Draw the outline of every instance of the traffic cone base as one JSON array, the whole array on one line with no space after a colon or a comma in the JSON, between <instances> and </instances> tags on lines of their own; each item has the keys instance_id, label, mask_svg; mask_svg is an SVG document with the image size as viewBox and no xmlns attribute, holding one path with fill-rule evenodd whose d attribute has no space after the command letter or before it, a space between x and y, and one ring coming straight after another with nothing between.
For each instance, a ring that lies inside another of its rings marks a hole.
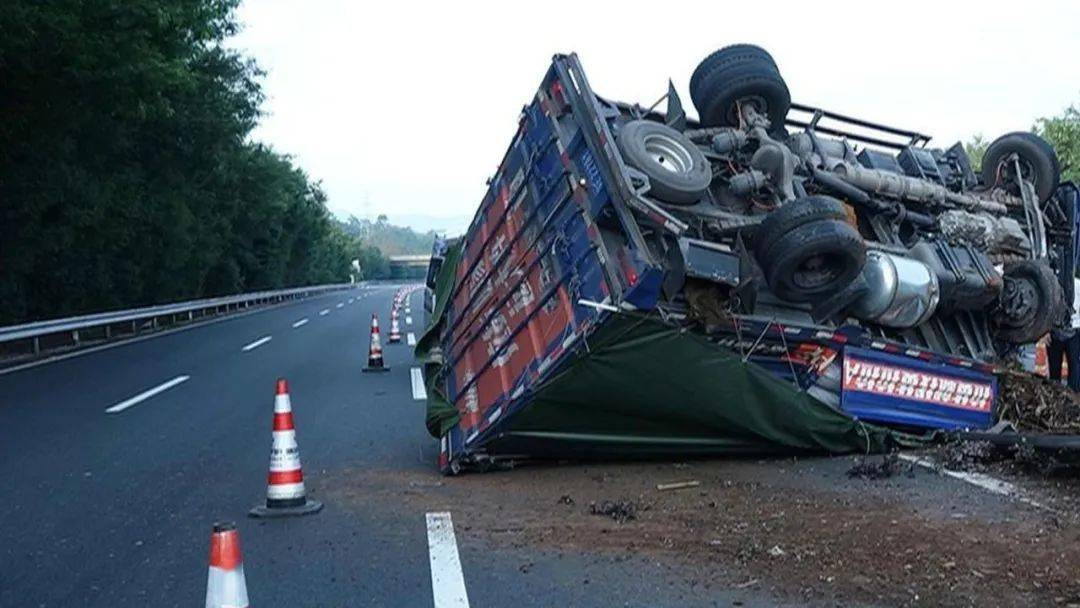
<instances>
[{"instance_id":1,"label":"traffic cone base","mask_svg":"<svg viewBox=\"0 0 1080 608\"><path fill-rule=\"evenodd\" d=\"M266 502L251 509L248 514L253 517L284 517L310 514L320 511L323 506L320 502L307 499L303 475L296 438L291 405L287 383L283 378L277 381L272 435L273 439L268 478Z\"/></svg>"},{"instance_id":2,"label":"traffic cone base","mask_svg":"<svg viewBox=\"0 0 1080 608\"><path fill-rule=\"evenodd\" d=\"M252 508L249 512L249 516L257 518L276 518L298 516L313 514L321 511L324 505L319 501L303 498L301 503L295 506L280 506L258 505Z\"/></svg>"}]
</instances>

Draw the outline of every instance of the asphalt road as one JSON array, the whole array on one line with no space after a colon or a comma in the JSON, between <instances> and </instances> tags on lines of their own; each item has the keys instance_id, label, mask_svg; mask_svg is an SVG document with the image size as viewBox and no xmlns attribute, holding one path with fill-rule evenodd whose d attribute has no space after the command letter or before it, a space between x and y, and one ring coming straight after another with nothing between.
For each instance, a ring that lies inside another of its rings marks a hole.
<instances>
[{"instance_id":1,"label":"asphalt road","mask_svg":"<svg viewBox=\"0 0 1080 608\"><path fill-rule=\"evenodd\" d=\"M394 287L383 286L325 295L0 376L0 469L4 483L0 539L0 606L192 606L204 601L210 524L222 518L239 522L249 594L254 606L440 606L433 596L425 513L407 508L364 511L334 503L326 484L346 471L366 468L434 472L436 445L423 428L424 402L414 399L410 385L411 347L384 346L390 374L364 374L371 314L379 313L385 337ZM675 579L648 560L605 562L522 547L502 550L459 539L463 576L472 606L670 606ZM306 481L311 495L327 502L323 512L309 517L271 521L247 519L247 510L264 499L275 378L289 381ZM401 328L420 335L421 294L412 295L413 325ZM712 605L715 598L682 598L680 605ZM140 401L133 398L168 382L168 387ZM518 571L523 558L531 564L529 577Z\"/></svg>"}]
</instances>

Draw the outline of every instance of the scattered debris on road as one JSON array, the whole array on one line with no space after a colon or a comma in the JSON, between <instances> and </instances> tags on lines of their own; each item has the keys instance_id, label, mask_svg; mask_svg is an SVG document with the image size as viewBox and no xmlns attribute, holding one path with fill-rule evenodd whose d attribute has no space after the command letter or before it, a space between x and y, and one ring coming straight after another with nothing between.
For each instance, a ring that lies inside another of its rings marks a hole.
<instances>
[{"instance_id":1,"label":"scattered debris on road","mask_svg":"<svg viewBox=\"0 0 1080 608\"><path fill-rule=\"evenodd\" d=\"M848 477L872 480L886 479L898 474L905 473L910 476L914 476L914 469L912 463L902 463L896 453L887 453L877 458L867 457L859 458L856 463L846 473Z\"/></svg>"},{"instance_id":2,"label":"scattered debris on road","mask_svg":"<svg viewBox=\"0 0 1080 608\"><path fill-rule=\"evenodd\" d=\"M1073 434L1080 433L1080 398L1065 386L1038 376L1016 372L1009 371L999 374L999 419L1009 421L1021 432L1036 432L1060 434Z\"/></svg>"},{"instance_id":3,"label":"scattered debris on road","mask_svg":"<svg viewBox=\"0 0 1080 608\"><path fill-rule=\"evenodd\" d=\"M1080 563L1080 479L1029 479L1014 482L1033 499L1056 509L1054 514L940 475L904 475L905 462L892 463L893 477L868 491L867 482L846 476L856 457L702 460L692 462L693 476L702 486L690 491L657 492L656 485L671 480L672 464L657 463L531 467L496 475L465 475L444 480L444 485L421 493L406 491L411 479L439 479L425 473L359 469L323 482L335 492L334 503L367 516L385 510L451 508L470 524L461 541L495 547L536 547L570 555L582 552L599 562L641 557L708 588L729 590L747 582L747 594L777 594L776 605L934 605L1053 606L1056 598L1080 598L1075 564ZM576 506L554 506L571 496ZM784 555L769 554L777 546Z\"/></svg>"},{"instance_id":4,"label":"scattered debris on road","mask_svg":"<svg viewBox=\"0 0 1080 608\"><path fill-rule=\"evenodd\" d=\"M659 491L668 491L700 487L700 481L694 480L689 481L657 484L656 489Z\"/></svg>"},{"instance_id":5,"label":"scattered debris on road","mask_svg":"<svg viewBox=\"0 0 1080 608\"><path fill-rule=\"evenodd\" d=\"M590 503L590 513L593 515L598 515L610 517L619 523L625 523L636 519L636 515L638 508L634 502L630 501L611 501L605 500L598 504L594 503Z\"/></svg>"},{"instance_id":6,"label":"scattered debris on road","mask_svg":"<svg viewBox=\"0 0 1080 608\"><path fill-rule=\"evenodd\" d=\"M1001 451L992 444L985 441L951 441L944 444L938 452L936 460L944 467L948 469L963 471L978 471L983 469L985 464L1002 458Z\"/></svg>"}]
</instances>

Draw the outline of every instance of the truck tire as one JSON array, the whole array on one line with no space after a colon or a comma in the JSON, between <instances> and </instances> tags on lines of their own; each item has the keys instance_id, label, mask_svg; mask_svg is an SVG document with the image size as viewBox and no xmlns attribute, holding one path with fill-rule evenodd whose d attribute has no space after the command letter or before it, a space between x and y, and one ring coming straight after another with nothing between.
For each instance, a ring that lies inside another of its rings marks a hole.
<instances>
[{"instance_id":1,"label":"truck tire","mask_svg":"<svg viewBox=\"0 0 1080 608\"><path fill-rule=\"evenodd\" d=\"M1003 176L1011 175L1015 170L1007 160L1014 153L1019 157L1021 172L1024 178L1033 183L1040 202L1044 202L1050 198L1059 185L1061 172L1058 158L1052 146L1042 138L1027 132L1013 132L1002 136L993 141L987 148L983 158L981 171L983 183L989 186L997 185Z\"/></svg>"},{"instance_id":2,"label":"truck tire","mask_svg":"<svg viewBox=\"0 0 1080 608\"><path fill-rule=\"evenodd\" d=\"M679 205L693 204L699 201L711 183L712 177L711 167L700 150L679 131L660 123L644 120L637 120L624 124L618 131L616 143L627 163L647 175L651 185L650 194L655 198L668 203Z\"/></svg>"},{"instance_id":3,"label":"truck tire","mask_svg":"<svg viewBox=\"0 0 1080 608\"><path fill-rule=\"evenodd\" d=\"M689 86L692 98L695 104L694 93L697 89L703 77L715 70L738 62L753 59L758 59L769 62L775 69L776 65L772 56L763 48L750 44L734 44L722 48L712 53L700 62L691 75Z\"/></svg>"},{"instance_id":4,"label":"truck tire","mask_svg":"<svg viewBox=\"0 0 1080 608\"><path fill-rule=\"evenodd\" d=\"M1049 265L1043 261L1025 260L1006 264L1004 268L1004 283L995 320L995 337L1012 344L1028 344L1036 341L1049 332L1066 311L1062 289Z\"/></svg>"},{"instance_id":5,"label":"truck tire","mask_svg":"<svg viewBox=\"0 0 1080 608\"><path fill-rule=\"evenodd\" d=\"M698 112L702 125L706 127L726 126L737 127L741 124L738 109L741 104L752 103L761 114L768 118L773 128L780 128L790 106L790 93L771 57L740 50L736 50L713 59L713 67L707 72L702 71L696 86L691 87L691 98Z\"/></svg>"},{"instance_id":6,"label":"truck tire","mask_svg":"<svg viewBox=\"0 0 1080 608\"><path fill-rule=\"evenodd\" d=\"M754 253L760 265L767 258L769 249L784 235L793 229L809 222L828 219L845 221L847 217L846 211L842 203L836 199L822 195L811 195L790 202L771 212L759 225L754 236Z\"/></svg>"},{"instance_id":7,"label":"truck tire","mask_svg":"<svg viewBox=\"0 0 1080 608\"><path fill-rule=\"evenodd\" d=\"M866 244L856 230L845 222L829 219L805 223L791 230L773 244L762 267L766 281L771 291L779 298L793 302L815 302L830 295L838 293L859 276L866 261Z\"/></svg>"}]
</instances>

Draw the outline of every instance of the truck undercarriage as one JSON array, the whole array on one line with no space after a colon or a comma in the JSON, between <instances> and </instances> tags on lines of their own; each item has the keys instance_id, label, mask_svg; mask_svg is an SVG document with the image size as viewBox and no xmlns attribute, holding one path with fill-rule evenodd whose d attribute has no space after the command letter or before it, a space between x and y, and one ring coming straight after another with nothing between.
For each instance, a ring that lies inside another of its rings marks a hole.
<instances>
[{"instance_id":1,"label":"truck undercarriage","mask_svg":"<svg viewBox=\"0 0 1080 608\"><path fill-rule=\"evenodd\" d=\"M1058 277L1072 277L1074 221L1067 210L1075 204L1076 190L1071 184L1059 186L1059 169L1052 148L1033 134L1013 133L996 140L987 151L982 172L976 174L962 145L930 149L928 136L791 103L774 63L765 51L745 44L722 49L701 63L691 80L691 93L703 123L689 122L673 87L668 91L666 115L619 103L602 102L602 112L614 118L616 140L639 198L680 223L641 227L653 255L686 268L685 283L671 278L664 284L667 303L697 313L686 294L704 283L723 286L720 307L733 314L748 314L833 327L855 323L874 335L941 352L993 363L1045 334L1065 310ZM719 247L740 253L750 271L736 280L714 278L702 255L688 265L686 251Z\"/></svg>"}]
</instances>

